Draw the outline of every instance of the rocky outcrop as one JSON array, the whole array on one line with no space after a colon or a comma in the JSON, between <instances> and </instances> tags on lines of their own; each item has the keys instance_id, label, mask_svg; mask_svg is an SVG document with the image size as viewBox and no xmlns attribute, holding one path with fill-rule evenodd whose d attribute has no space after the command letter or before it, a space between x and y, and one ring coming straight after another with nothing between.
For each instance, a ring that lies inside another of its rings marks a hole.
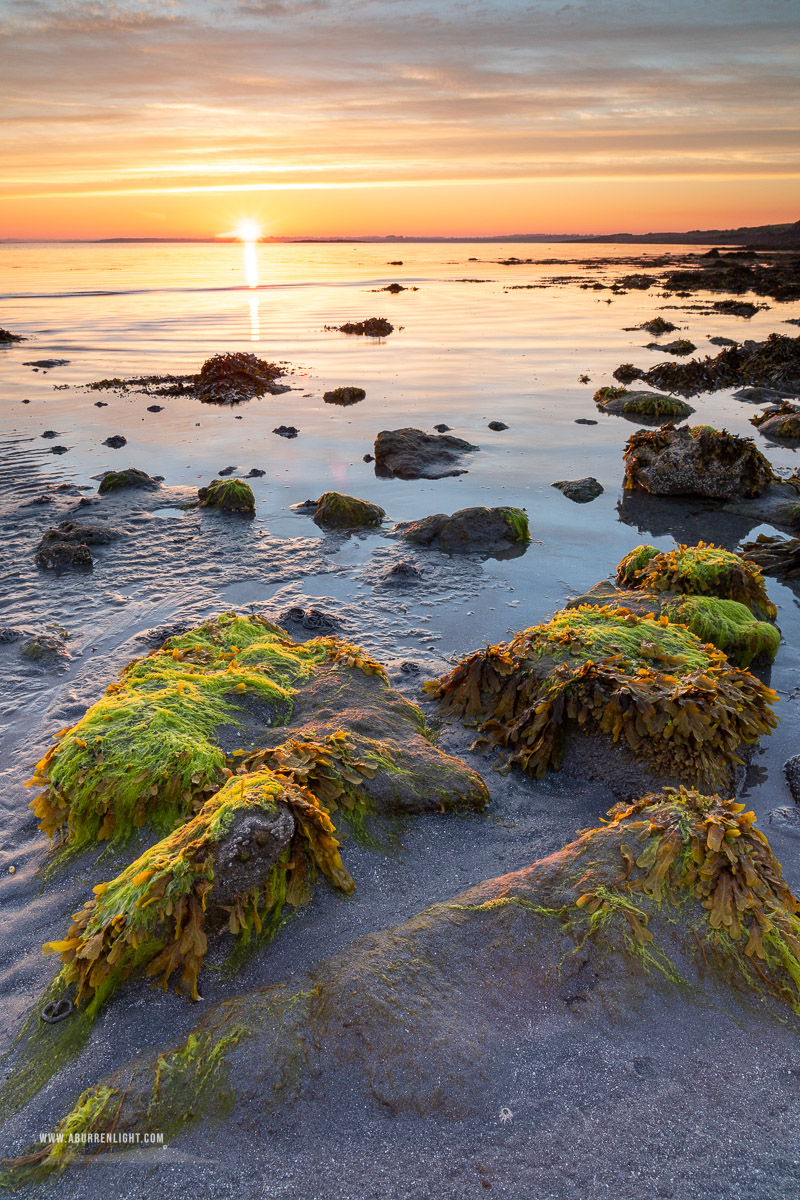
<instances>
[{"instance_id":1,"label":"rocky outcrop","mask_svg":"<svg viewBox=\"0 0 800 1200\"><path fill-rule=\"evenodd\" d=\"M637 489L660 495L696 495L722 500L751 499L763 493L773 480L773 472L768 462L751 440L705 426L675 428L668 424L655 432L640 431L631 436L625 447L625 489Z\"/></svg>"},{"instance_id":2,"label":"rocky outcrop","mask_svg":"<svg viewBox=\"0 0 800 1200\"><path fill-rule=\"evenodd\" d=\"M476 451L481 448L450 434L432 435L414 428L404 428L396 430L385 430L378 433L374 446L375 465L376 474L404 479L435 478L453 476L466 473L466 469L460 466L464 454Z\"/></svg>"}]
</instances>

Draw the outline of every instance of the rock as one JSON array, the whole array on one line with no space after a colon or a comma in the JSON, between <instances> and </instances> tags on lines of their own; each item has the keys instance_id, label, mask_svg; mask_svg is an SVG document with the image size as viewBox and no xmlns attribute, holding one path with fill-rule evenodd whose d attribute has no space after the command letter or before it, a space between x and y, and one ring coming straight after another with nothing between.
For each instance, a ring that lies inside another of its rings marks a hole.
<instances>
[{"instance_id":1,"label":"rock","mask_svg":"<svg viewBox=\"0 0 800 1200\"><path fill-rule=\"evenodd\" d=\"M352 334L380 338L386 337L394 331L394 326L385 318L372 317L358 322L347 322L339 326L325 326L326 330L342 332L346 334Z\"/></svg>"},{"instance_id":2,"label":"rock","mask_svg":"<svg viewBox=\"0 0 800 1200\"><path fill-rule=\"evenodd\" d=\"M163 411L163 406L158 405L152 405L147 407L147 411L153 413L157 413Z\"/></svg>"},{"instance_id":3,"label":"rock","mask_svg":"<svg viewBox=\"0 0 800 1200\"><path fill-rule=\"evenodd\" d=\"M89 567L93 564L89 547L108 544L120 537L120 531L104 525L88 525L70 521L65 521L55 528L48 529L43 535L36 549L35 562L45 569L62 569L70 567Z\"/></svg>"},{"instance_id":4,"label":"rock","mask_svg":"<svg viewBox=\"0 0 800 1200\"><path fill-rule=\"evenodd\" d=\"M530 539L527 515L521 509L509 507L473 507L460 510L450 516L443 514L435 514L418 521L399 524L396 529L405 539L417 544L431 547L449 552L488 552L503 551L518 545L527 545Z\"/></svg>"},{"instance_id":5,"label":"rock","mask_svg":"<svg viewBox=\"0 0 800 1200\"><path fill-rule=\"evenodd\" d=\"M771 466L751 440L703 426L676 428L669 424L656 431L640 431L632 435L625 447L625 489L637 489L660 495L695 495L724 500L758 497L767 488L773 477Z\"/></svg>"},{"instance_id":6,"label":"rock","mask_svg":"<svg viewBox=\"0 0 800 1200\"><path fill-rule=\"evenodd\" d=\"M162 977L197 1000L197 979L209 938L280 921L284 906L307 902L317 871L346 894L356 886L341 859L335 825L363 829L371 816L485 808L489 793L479 775L457 759L440 752L426 737L421 711L389 687L383 668L357 647L334 639L295 643L285 631L259 618L225 614L173 639L126 669L124 691L113 688L58 740L36 769L36 783L46 788L34 804L43 830L60 830L73 850L110 838L119 844L139 826L177 826L111 881L94 889L94 896L73 919L66 943L49 943L44 952L63 953L69 964L61 982L75 984L77 1004L97 994L97 961L121 964L114 982L119 985L134 967ZM226 747L245 748L236 757L237 775L226 768Z\"/></svg>"},{"instance_id":7,"label":"rock","mask_svg":"<svg viewBox=\"0 0 800 1200\"><path fill-rule=\"evenodd\" d=\"M0 328L0 344L7 344L29 340L21 335L16 335L4 328Z\"/></svg>"},{"instance_id":8,"label":"rock","mask_svg":"<svg viewBox=\"0 0 800 1200\"><path fill-rule=\"evenodd\" d=\"M265 476L266 472L264 470L257 468L252 468L248 473L247 478L257 478Z\"/></svg>"},{"instance_id":9,"label":"rock","mask_svg":"<svg viewBox=\"0 0 800 1200\"><path fill-rule=\"evenodd\" d=\"M374 461L374 456L368 453L362 456L362 462L369 463Z\"/></svg>"},{"instance_id":10,"label":"rock","mask_svg":"<svg viewBox=\"0 0 800 1200\"><path fill-rule=\"evenodd\" d=\"M756 427L760 433L774 441L791 443L800 441L800 405L785 400L780 404L771 406L750 419L750 423Z\"/></svg>"},{"instance_id":11,"label":"rock","mask_svg":"<svg viewBox=\"0 0 800 1200\"><path fill-rule=\"evenodd\" d=\"M110 471L104 475L98 487L98 493L104 494L125 488L135 488L153 491L159 489L159 483L144 472L136 468L129 468L118 472Z\"/></svg>"},{"instance_id":12,"label":"rock","mask_svg":"<svg viewBox=\"0 0 800 1200\"><path fill-rule=\"evenodd\" d=\"M796 838L800 838L800 809L793 805L776 808L767 814L768 823L785 835ZM786 766L793 761L790 759Z\"/></svg>"},{"instance_id":13,"label":"rock","mask_svg":"<svg viewBox=\"0 0 800 1200\"><path fill-rule=\"evenodd\" d=\"M99 408L102 407L107 407L109 403L101 401L96 401L95 403L94 401L94 406Z\"/></svg>"},{"instance_id":14,"label":"rock","mask_svg":"<svg viewBox=\"0 0 800 1200\"><path fill-rule=\"evenodd\" d=\"M595 419L580 418L576 419L574 423L584 425L597 425L598 423Z\"/></svg>"},{"instance_id":15,"label":"rock","mask_svg":"<svg viewBox=\"0 0 800 1200\"><path fill-rule=\"evenodd\" d=\"M621 364L613 373L613 377L624 384L640 378L644 378L644 371L635 367L631 364Z\"/></svg>"},{"instance_id":16,"label":"rock","mask_svg":"<svg viewBox=\"0 0 800 1200\"><path fill-rule=\"evenodd\" d=\"M629 290L647 290L654 285L657 281L656 277L643 274L632 274L621 277L617 280L614 286L617 288L621 288Z\"/></svg>"},{"instance_id":17,"label":"rock","mask_svg":"<svg viewBox=\"0 0 800 1200\"><path fill-rule=\"evenodd\" d=\"M594 401L603 412L623 417L641 424L661 424L668 420L683 420L696 411L688 404L679 398L646 391L632 391L625 388L603 387L594 394Z\"/></svg>"},{"instance_id":18,"label":"rock","mask_svg":"<svg viewBox=\"0 0 800 1200\"><path fill-rule=\"evenodd\" d=\"M57 455L62 455L68 452L70 447L59 445L51 447L50 452Z\"/></svg>"},{"instance_id":19,"label":"rock","mask_svg":"<svg viewBox=\"0 0 800 1200\"><path fill-rule=\"evenodd\" d=\"M395 282L390 284L383 288L378 290L388 292L392 294L396 294L409 289Z\"/></svg>"},{"instance_id":20,"label":"rock","mask_svg":"<svg viewBox=\"0 0 800 1200\"><path fill-rule=\"evenodd\" d=\"M284 367L277 363L262 360L252 353L240 352L216 355L205 361L199 373L193 380L194 393L201 402L227 405L240 403L264 394L277 394L287 391L288 387L275 382L285 374Z\"/></svg>"},{"instance_id":21,"label":"rock","mask_svg":"<svg viewBox=\"0 0 800 1200\"><path fill-rule=\"evenodd\" d=\"M54 358L49 359L31 360L22 363L22 365L45 369L50 369L70 364L70 360Z\"/></svg>"},{"instance_id":22,"label":"rock","mask_svg":"<svg viewBox=\"0 0 800 1200\"><path fill-rule=\"evenodd\" d=\"M313 518L314 522L322 527L333 529L344 529L379 526L385 516L385 511L376 504L333 491L323 493L317 502Z\"/></svg>"},{"instance_id":23,"label":"rock","mask_svg":"<svg viewBox=\"0 0 800 1200\"><path fill-rule=\"evenodd\" d=\"M33 636L23 643L20 648L20 654L29 661L47 669L66 669L70 659L70 655L66 645L62 638L52 634L42 633Z\"/></svg>"},{"instance_id":24,"label":"rock","mask_svg":"<svg viewBox=\"0 0 800 1200\"><path fill-rule=\"evenodd\" d=\"M215 1004L186 1038L186 1025L171 1043L131 1055L129 1061L79 1096L56 1127L63 1136L20 1171L25 1191L51 1168L70 1168L86 1161L86 1147L114 1133L121 1143L176 1129L175 1157L188 1134L196 1144L210 1143L224 1116L245 1123L250 1113L268 1111L280 1128L320 1124L341 1105L345 1078L350 1102L370 1130L378 1120L431 1121L436 1129L496 1116L501 1101L526 1092L498 1092L498 1064L525 1061L538 1097L566 1089L564 1113L587 1098L587 1082L576 1061L584 1054L597 1056L613 1037L669 1055L681 1025L709 1046L712 1019L721 1038L749 1048L760 1030L794 1025L797 1003L796 902L768 843L729 799L666 790L611 809L604 824L584 831L557 854L476 886L386 930L371 932L314 965L313 971ZM633 1087L631 1106L643 1108L641 1088L674 1087L672 1079L658 1079L663 1060L634 1056L627 1080L618 1065L606 1104ZM493 1166L457 1180L447 1195L475 1195L498 1174L498 1158L486 1156ZM762 928L772 929L786 952L758 954ZM517 1194L514 1163L499 1181L503 1194ZM725 854L708 847L709 828L725 837ZM677 1129L688 1137L702 1108L696 1108ZM564 1118L558 1109L552 1127L563 1133ZM639 838L646 829L653 831L643 851ZM673 1195L671 1188L657 1187L648 1194ZM754 1010L765 1024L752 1031Z\"/></svg>"},{"instance_id":25,"label":"rock","mask_svg":"<svg viewBox=\"0 0 800 1200\"><path fill-rule=\"evenodd\" d=\"M558 489L569 499L577 503L586 503L590 502L603 493L604 489L597 479L593 477L587 477L572 481L555 481L551 486Z\"/></svg>"},{"instance_id":26,"label":"rock","mask_svg":"<svg viewBox=\"0 0 800 1200\"><path fill-rule=\"evenodd\" d=\"M45 430L40 436L44 439L52 439L59 436L58 432L53 430Z\"/></svg>"},{"instance_id":27,"label":"rock","mask_svg":"<svg viewBox=\"0 0 800 1200\"><path fill-rule=\"evenodd\" d=\"M489 422L487 427L491 430L496 431L501 431L506 430L510 427L503 422L498 420L493 420Z\"/></svg>"},{"instance_id":28,"label":"rock","mask_svg":"<svg viewBox=\"0 0 800 1200\"><path fill-rule=\"evenodd\" d=\"M433 426L433 428L439 433L445 433L450 431L451 427L444 423L440 423Z\"/></svg>"},{"instance_id":29,"label":"rock","mask_svg":"<svg viewBox=\"0 0 800 1200\"><path fill-rule=\"evenodd\" d=\"M104 440L103 444L111 448L120 448L127 444L127 439L121 435L113 435Z\"/></svg>"},{"instance_id":30,"label":"rock","mask_svg":"<svg viewBox=\"0 0 800 1200\"><path fill-rule=\"evenodd\" d=\"M293 439L297 437L299 433L298 427L281 425L272 430L273 433L284 438Z\"/></svg>"},{"instance_id":31,"label":"rock","mask_svg":"<svg viewBox=\"0 0 800 1200\"><path fill-rule=\"evenodd\" d=\"M323 395L323 402L331 404L335 404L343 406L348 406L364 400L366 396L365 390L359 387L351 386L346 386L327 391Z\"/></svg>"},{"instance_id":32,"label":"rock","mask_svg":"<svg viewBox=\"0 0 800 1200\"><path fill-rule=\"evenodd\" d=\"M230 476L234 474L236 470L236 466L230 466L230 465L225 468L219 470L218 473L219 476L224 477Z\"/></svg>"},{"instance_id":33,"label":"rock","mask_svg":"<svg viewBox=\"0 0 800 1200\"><path fill-rule=\"evenodd\" d=\"M404 265L403 260L392 260L387 263L387 265Z\"/></svg>"},{"instance_id":34,"label":"rock","mask_svg":"<svg viewBox=\"0 0 800 1200\"><path fill-rule=\"evenodd\" d=\"M300 606L293 606L280 613L279 623L291 632L299 629L319 635L327 635L335 633L340 629L341 623L337 617L314 607L304 609Z\"/></svg>"},{"instance_id":35,"label":"rock","mask_svg":"<svg viewBox=\"0 0 800 1200\"><path fill-rule=\"evenodd\" d=\"M414 585L421 581L423 573L415 564L404 561L400 561L387 568L380 576L380 582L385 585L394 586L403 586Z\"/></svg>"},{"instance_id":36,"label":"rock","mask_svg":"<svg viewBox=\"0 0 800 1200\"><path fill-rule=\"evenodd\" d=\"M255 512L255 499L251 487L242 479L214 479L208 486L198 489L198 498L200 507L216 509L232 513L251 515Z\"/></svg>"},{"instance_id":37,"label":"rock","mask_svg":"<svg viewBox=\"0 0 800 1200\"><path fill-rule=\"evenodd\" d=\"M796 804L800 805L800 755L795 755L787 760L784 766L784 772L791 795Z\"/></svg>"},{"instance_id":38,"label":"rock","mask_svg":"<svg viewBox=\"0 0 800 1200\"><path fill-rule=\"evenodd\" d=\"M697 351L696 345L687 339L679 339L667 344L651 343L646 346L647 349L663 352L680 356L685 356Z\"/></svg>"},{"instance_id":39,"label":"rock","mask_svg":"<svg viewBox=\"0 0 800 1200\"><path fill-rule=\"evenodd\" d=\"M424 687L449 712L478 727L482 745L503 753L503 767L517 766L538 778L563 766L569 772L602 781L623 801L657 786L682 784L730 795L735 791L742 750L775 727L775 693L750 673L729 664L724 655L679 624L664 624L650 616L607 607L584 606L556 613L551 620L518 633L510 643L483 648L462 660L450 673ZM692 721L677 722L669 715L692 695Z\"/></svg>"},{"instance_id":40,"label":"rock","mask_svg":"<svg viewBox=\"0 0 800 1200\"><path fill-rule=\"evenodd\" d=\"M464 474L467 470L458 466L465 453L476 451L480 448L462 439L447 434L434 436L412 427L395 430L385 430L378 433L374 446L376 473L403 479L438 478Z\"/></svg>"},{"instance_id":41,"label":"rock","mask_svg":"<svg viewBox=\"0 0 800 1200\"><path fill-rule=\"evenodd\" d=\"M715 336L708 339L710 344L717 346L729 347L738 345L739 344L736 340L721 336Z\"/></svg>"},{"instance_id":42,"label":"rock","mask_svg":"<svg viewBox=\"0 0 800 1200\"><path fill-rule=\"evenodd\" d=\"M753 403L778 403L782 400L797 398L797 392L787 392L768 387L754 386L740 389L733 393L734 398Z\"/></svg>"}]
</instances>

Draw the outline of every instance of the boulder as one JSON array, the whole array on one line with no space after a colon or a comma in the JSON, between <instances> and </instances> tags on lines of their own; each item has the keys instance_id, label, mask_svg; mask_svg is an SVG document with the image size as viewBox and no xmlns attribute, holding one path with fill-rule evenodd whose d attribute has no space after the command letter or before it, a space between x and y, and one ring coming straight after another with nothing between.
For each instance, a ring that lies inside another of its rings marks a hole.
<instances>
[{"instance_id":1,"label":"boulder","mask_svg":"<svg viewBox=\"0 0 800 1200\"><path fill-rule=\"evenodd\" d=\"M407 541L449 552L503 552L514 546L527 545L530 539L527 514L521 509L510 507L473 507L457 511L453 515L436 514L414 522L402 523L395 527Z\"/></svg>"},{"instance_id":2,"label":"boulder","mask_svg":"<svg viewBox=\"0 0 800 1200\"><path fill-rule=\"evenodd\" d=\"M603 412L621 416L641 424L662 424L667 420L676 421L684 420L696 410L679 398L648 391L633 391L625 388L602 387L594 395L594 401Z\"/></svg>"},{"instance_id":3,"label":"boulder","mask_svg":"<svg viewBox=\"0 0 800 1200\"><path fill-rule=\"evenodd\" d=\"M323 494L316 503L316 509L313 515L314 522L322 527L333 529L347 529L379 526L386 515L384 510L377 504L332 491Z\"/></svg>"},{"instance_id":4,"label":"boulder","mask_svg":"<svg viewBox=\"0 0 800 1200\"><path fill-rule=\"evenodd\" d=\"M198 489L198 499L200 507L211 508L233 513L252 515L255 511L255 499L251 486L241 479L214 479L208 486Z\"/></svg>"},{"instance_id":5,"label":"boulder","mask_svg":"<svg viewBox=\"0 0 800 1200\"><path fill-rule=\"evenodd\" d=\"M586 477L578 480L568 481L557 481L550 485L561 491L568 499L581 504L590 502L605 491L601 484L593 477Z\"/></svg>"},{"instance_id":6,"label":"boulder","mask_svg":"<svg viewBox=\"0 0 800 1200\"><path fill-rule=\"evenodd\" d=\"M678 427L668 424L655 431L639 431L630 437L624 451L625 473L624 487L661 495L695 495L722 500L751 499L765 491L773 479L773 473L769 463L751 440L706 426Z\"/></svg>"},{"instance_id":7,"label":"boulder","mask_svg":"<svg viewBox=\"0 0 800 1200\"><path fill-rule=\"evenodd\" d=\"M89 547L108 544L120 536L120 531L101 525L84 525L68 521L45 531L36 549L35 560L38 566L48 570L58 570L73 567L84 568L92 566L92 556Z\"/></svg>"},{"instance_id":8,"label":"boulder","mask_svg":"<svg viewBox=\"0 0 800 1200\"><path fill-rule=\"evenodd\" d=\"M103 477L98 486L98 493L104 494L125 488L135 488L147 490L159 490L159 482L142 471L136 468L129 468L121 471L109 471Z\"/></svg>"},{"instance_id":9,"label":"boulder","mask_svg":"<svg viewBox=\"0 0 800 1200\"><path fill-rule=\"evenodd\" d=\"M467 470L459 465L464 454L476 451L481 448L450 434L433 435L414 428L380 431L375 440L374 449L376 474L404 479L439 478L464 474Z\"/></svg>"}]
</instances>

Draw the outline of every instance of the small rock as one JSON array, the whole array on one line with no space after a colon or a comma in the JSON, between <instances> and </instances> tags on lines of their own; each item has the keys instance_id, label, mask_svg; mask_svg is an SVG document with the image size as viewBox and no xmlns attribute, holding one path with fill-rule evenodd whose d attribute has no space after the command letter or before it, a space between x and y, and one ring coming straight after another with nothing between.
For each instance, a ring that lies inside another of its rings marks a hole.
<instances>
[{"instance_id":1,"label":"small rock","mask_svg":"<svg viewBox=\"0 0 800 1200\"><path fill-rule=\"evenodd\" d=\"M374 456L368 453L362 456L362 461L369 463L374 461Z\"/></svg>"},{"instance_id":2,"label":"small rock","mask_svg":"<svg viewBox=\"0 0 800 1200\"><path fill-rule=\"evenodd\" d=\"M474 507L458 511L450 516L438 513L414 522L405 522L396 526L396 531L409 541L449 552L503 552L516 547L524 549L530 539L527 516L523 510L510 507Z\"/></svg>"},{"instance_id":3,"label":"small rock","mask_svg":"<svg viewBox=\"0 0 800 1200\"><path fill-rule=\"evenodd\" d=\"M440 433L445 433L450 431L451 428L448 424L440 423L433 426L433 428Z\"/></svg>"},{"instance_id":4,"label":"small rock","mask_svg":"<svg viewBox=\"0 0 800 1200\"><path fill-rule=\"evenodd\" d=\"M99 401L99 400L95 402L94 401L94 406L99 408L108 406L108 402Z\"/></svg>"},{"instance_id":5,"label":"small rock","mask_svg":"<svg viewBox=\"0 0 800 1200\"><path fill-rule=\"evenodd\" d=\"M112 435L104 440L103 444L108 447L113 448L121 448L127 444L127 439L121 435Z\"/></svg>"},{"instance_id":6,"label":"small rock","mask_svg":"<svg viewBox=\"0 0 800 1200\"><path fill-rule=\"evenodd\" d=\"M46 668L53 668L66 669L70 658L69 652L63 639L52 634L36 634L20 646L20 654L28 660Z\"/></svg>"},{"instance_id":7,"label":"small rock","mask_svg":"<svg viewBox=\"0 0 800 1200\"><path fill-rule=\"evenodd\" d=\"M150 412L155 413L163 411L163 406L155 404L147 407L147 411Z\"/></svg>"},{"instance_id":8,"label":"small rock","mask_svg":"<svg viewBox=\"0 0 800 1200\"><path fill-rule=\"evenodd\" d=\"M104 494L117 490L130 487L148 490L157 490L159 486L159 480L151 477L144 472L136 468L129 468L121 471L110 471L105 473L98 487L98 494Z\"/></svg>"},{"instance_id":9,"label":"small rock","mask_svg":"<svg viewBox=\"0 0 800 1200\"><path fill-rule=\"evenodd\" d=\"M412 563L404 561L400 561L387 568L380 578L381 583L389 585L405 585L418 583L422 578L422 571Z\"/></svg>"},{"instance_id":10,"label":"small rock","mask_svg":"<svg viewBox=\"0 0 800 1200\"><path fill-rule=\"evenodd\" d=\"M509 429L508 425L501 421L497 420L493 420L488 423L488 428L493 431L501 431Z\"/></svg>"},{"instance_id":11,"label":"small rock","mask_svg":"<svg viewBox=\"0 0 800 1200\"><path fill-rule=\"evenodd\" d=\"M347 406L363 401L366 397L366 393L364 389L356 386L344 386L328 391L323 394L323 401L326 403Z\"/></svg>"},{"instance_id":12,"label":"small rock","mask_svg":"<svg viewBox=\"0 0 800 1200\"><path fill-rule=\"evenodd\" d=\"M718 346L725 346L729 347L738 345L738 343L733 339L721 336L715 336L708 339L710 344Z\"/></svg>"},{"instance_id":13,"label":"small rock","mask_svg":"<svg viewBox=\"0 0 800 1200\"><path fill-rule=\"evenodd\" d=\"M596 420L584 418L575 419L575 423L583 425L597 425L598 423Z\"/></svg>"},{"instance_id":14,"label":"small rock","mask_svg":"<svg viewBox=\"0 0 800 1200\"><path fill-rule=\"evenodd\" d=\"M248 473L247 478L257 478L262 477L267 473L263 470L258 468L252 468Z\"/></svg>"},{"instance_id":15,"label":"small rock","mask_svg":"<svg viewBox=\"0 0 800 1200\"><path fill-rule=\"evenodd\" d=\"M51 439L59 436L57 431L47 430L42 433L41 437L44 439Z\"/></svg>"},{"instance_id":16,"label":"small rock","mask_svg":"<svg viewBox=\"0 0 800 1200\"><path fill-rule=\"evenodd\" d=\"M285 627L299 627L304 630L318 634L330 634L336 632L340 627L340 622L337 618L317 608L304 609L300 606L293 606L282 613L278 619L280 624Z\"/></svg>"},{"instance_id":17,"label":"small rock","mask_svg":"<svg viewBox=\"0 0 800 1200\"><path fill-rule=\"evenodd\" d=\"M70 360L52 358L54 359L47 359L35 360L23 362L23 365L39 368L49 369L69 364Z\"/></svg>"},{"instance_id":18,"label":"small rock","mask_svg":"<svg viewBox=\"0 0 800 1200\"><path fill-rule=\"evenodd\" d=\"M236 466L229 466L225 468L220 470L216 473L221 477L231 476L236 470Z\"/></svg>"},{"instance_id":19,"label":"small rock","mask_svg":"<svg viewBox=\"0 0 800 1200\"><path fill-rule=\"evenodd\" d=\"M272 430L273 434L290 439L296 438L299 434L299 430L293 426L280 425Z\"/></svg>"},{"instance_id":20,"label":"small rock","mask_svg":"<svg viewBox=\"0 0 800 1200\"><path fill-rule=\"evenodd\" d=\"M800 838L800 809L794 806L785 806L770 811L767 815L768 822L790 836Z\"/></svg>"},{"instance_id":21,"label":"small rock","mask_svg":"<svg viewBox=\"0 0 800 1200\"><path fill-rule=\"evenodd\" d=\"M66 446L58 445L52 447L50 452L54 454L60 455L64 454L68 452L70 448Z\"/></svg>"},{"instance_id":22,"label":"small rock","mask_svg":"<svg viewBox=\"0 0 800 1200\"><path fill-rule=\"evenodd\" d=\"M376 436L374 447L376 474L404 479L439 478L463 474L466 470L458 465L465 453L476 451L480 448L462 439L446 434L434 436L412 427L395 430L383 430Z\"/></svg>"},{"instance_id":23,"label":"small rock","mask_svg":"<svg viewBox=\"0 0 800 1200\"><path fill-rule=\"evenodd\" d=\"M593 477L586 477L581 479L572 481L556 481L550 485L559 490L569 499L577 503L586 503L590 502L603 493L604 489L597 479Z\"/></svg>"}]
</instances>

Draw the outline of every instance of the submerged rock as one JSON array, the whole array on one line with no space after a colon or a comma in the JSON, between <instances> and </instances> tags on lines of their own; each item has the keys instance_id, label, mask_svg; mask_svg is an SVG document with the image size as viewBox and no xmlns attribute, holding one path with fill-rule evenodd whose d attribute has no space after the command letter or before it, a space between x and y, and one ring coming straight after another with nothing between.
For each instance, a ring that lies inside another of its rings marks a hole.
<instances>
[{"instance_id":1,"label":"submerged rock","mask_svg":"<svg viewBox=\"0 0 800 1200\"><path fill-rule=\"evenodd\" d=\"M386 318L374 317L357 322L347 322L339 326L325 326L325 330L338 331L345 333L380 338L387 337L395 328Z\"/></svg>"},{"instance_id":2,"label":"submerged rock","mask_svg":"<svg viewBox=\"0 0 800 1200\"><path fill-rule=\"evenodd\" d=\"M602 387L594 395L595 404L604 412L621 416L639 423L661 424L668 420L684 420L696 410L679 398L646 391L632 391L625 388Z\"/></svg>"},{"instance_id":3,"label":"submerged rock","mask_svg":"<svg viewBox=\"0 0 800 1200\"><path fill-rule=\"evenodd\" d=\"M366 396L366 391L362 388L354 386L344 386L328 391L323 394L323 401L326 403L348 406L364 400Z\"/></svg>"},{"instance_id":4,"label":"submerged rock","mask_svg":"<svg viewBox=\"0 0 800 1200\"><path fill-rule=\"evenodd\" d=\"M491 552L504 551L511 547L526 545L530 539L527 515L523 510L511 507L474 507L460 510L450 516L443 514L436 514L414 522L405 522L395 526L405 539L414 543L450 552Z\"/></svg>"},{"instance_id":5,"label":"submerged rock","mask_svg":"<svg viewBox=\"0 0 800 1200\"><path fill-rule=\"evenodd\" d=\"M586 477L581 479L572 481L556 481L550 485L559 490L569 499L577 503L589 503L605 491L598 480L593 477Z\"/></svg>"},{"instance_id":6,"label":"submerged rock","mask_svg":"<svg viewBox=\"0 0 800 1200\"><path fill-rule=\"evenodd\" d=\"M624 451L625 473L624 487L661 495L694 495L723 500L753 498L765 491L774 478L770 464L751 440L706 426L676 428L670 423L655 431L639 431L629 438Z\"/></svg>"},{"instance_id":7,"label":"submerged rock","mask_svg":"<svg viewBox=\"0 0 800 1200\"><path fill-rule=\"evenodd\" d=\"M719 650L703 643L685 627L612 607L585 606L556 613L551 620L520 632L512 641L474 652L438 681L425 684L425 688L446 710L479 727L478 745L504 751L503 768L517 766L538 778L561 767L602 781L623 800L655 781L726 790L734 788L743 750L778 724L772 708L777 695L748 672L731 665Z\"/></svg>"},{"instance_id":8,"label":"submerged rock","mask_svg":"<svg viewBox=\"0 0 800 1200\"><path fill-rule=\"evenodd\" d=\"M67 668L71 656L63 638L52 633L38 633L23 642L20 648L20 653L23 658L46 669L57 669L62 670Z\"/></svg>"},{"instance_id":9,"label":"submerged rock","mask_svg":"<svg viewBox=\"0 0 800 1200\"><path fill-rule=\"evenodd\" d=\"M781 404L770 407L750 418L750 423L757 428L760 433L774 441L793 442L800 441L800 405L784 400Z\"/></svg>"},{"instance_id":10,"label":"submerged rock","mask_svg":"<svg viewBox=\"0 0 800 1200\"><path fill-rule=\"evenodd\" d=\"M384 510L376 504L330 490L323 494L316 503L316 509L313 515L314 522L320 526L335 529L344 529L379 526L386 515Z\"/></svg>"},{"instance_id":11,"label":"submerged rock","mask_svg":"<svg viewBox=\"0 0 800 1200\"><path fill-rule=\"evenodd\" d=\"M189 1035L172 1046L142 1055L85 1091L56 1128L62 1136L37 1155L18 1160L13 1181L18 1187L82 1159L86 1143L103 1148L110 1134L180 1133L190 1121L209 1126L232 1111L237 1121L252 1112L283 1113L282 1120L297 1122L313 1101L340 1102L343 1074L358 1110L454 1120L497 1111L497 1064L537 1046L550 1055L563 1013L579 1010L581 1024L607 1038L609 1023L625 1022L644 1038L667 1014L647 1003L660 995L673 1011L693 1020L699 1008L715 1013L723 1037L757 1011L765 1022L795 1022L800 1011L799 907L752 812L730 799L667 789L612 808L604 825L584 831L561 851L526 868L486 881L387 930L369 934L318 964L310 974L217 1004ZM571 1035L564 1032L563 1052L568 1055Z\"/></svg>"},{"instance_id":12,"label":"submerged rock","mask_svg":"<svg viewBox=\"0 0 800 1200\"><path fill-rule=\"evenodd\" d=\"M135 488L147 490L158 490L160 485L158 481L137 468L129 468L122 471L109 471L103 477L98 486L98 493L104 494L125 488Z\"/></svg>"},{"instance_id":13,"label":"submerged rock","mask_svg":"<svg viewBox=\"0 0 800 1200\"><path fill-rule=\"evenodd\" d=\"M250 515L255 512L255 498L251 487L243 479L214 479L208 486L198 489L198 499L201 507L212 508L234 513L240 513Z\"/></svg>"},{"instance_id":14,"label":"submerged rock","mask_svg":"<svg viewBox=\"0 0 800 1200\"><path fill-rule=\"evenodd\" d=\"M459 466L464 454L476 451L480 448L450 434L432 435L413 428L380 431L375 439L374 450L377 474L383 474L403 479L438 478L464 474L467 470Z\"/></svg>"},{"instance_id":15,"label":"submerged rock","mask_svg":"<svg viewBox=\"0 0 800 1200\"><path fill-rule=\"evenodd\" d=\"M400 561L387 568L380 576L380 582L385 585L394 586L403 586L414 585L420 582L424 574L415 564L405 561Z\"/></svg>"}]
</instances>

